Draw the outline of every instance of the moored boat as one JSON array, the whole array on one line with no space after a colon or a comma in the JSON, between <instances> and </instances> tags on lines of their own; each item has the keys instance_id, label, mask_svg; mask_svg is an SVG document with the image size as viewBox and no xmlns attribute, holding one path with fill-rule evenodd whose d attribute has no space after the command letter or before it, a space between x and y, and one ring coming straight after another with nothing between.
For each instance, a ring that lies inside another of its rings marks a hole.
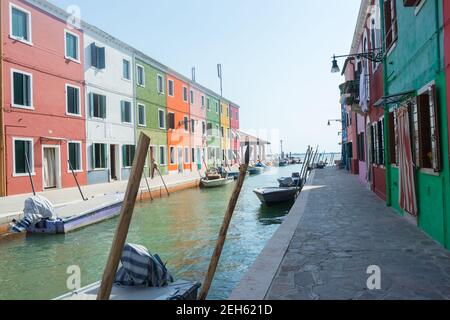
<instances>
[{"instance_id":1,"label":"moored boat","mask_svg":"<svg viewBox=\"0 0 450 320\"><path fill-rule=\"evenodd\" d=\"M263 188L258 188L253 191L257 196L261 202L269 205L271 204L292 201L294 201L296 196L300 189L296 187L267 187Z\"/></svg>"},{"instance_id":2,"label":"moored boat","mask_svg":"<svg viewBox=\"0 0 450 320\"><path fill-rule=\"evenodd\" d=\"M228 184L233 182L234 178L231 178L227 177L225 178L213 179L207 178L203 178L201 181L201 186L204 188L211 188L220 187Z\"/></svg>"},{"instance_id":3,"label":"moored boat","mask_svg":"<svg viewBox=\"0 0 450 320\"><path fill-rule=\"evenodd\" d=\"M262 174L265 170L265 168L263 167L253 166L255 167L249 167L248 170L249 174L252 175L257 175Z\"/></svg>"}]
</instances>

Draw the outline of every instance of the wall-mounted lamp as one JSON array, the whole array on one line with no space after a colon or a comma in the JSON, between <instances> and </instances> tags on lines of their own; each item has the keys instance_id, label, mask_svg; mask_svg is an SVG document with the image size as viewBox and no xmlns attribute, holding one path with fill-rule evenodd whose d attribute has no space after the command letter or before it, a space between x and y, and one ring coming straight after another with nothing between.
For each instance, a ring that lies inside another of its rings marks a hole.
<instances>
[{"instance_id":1,"label":"wall-mounted lamp","mask_svg":"<svg viewBox=\"0 0 450 320\"><path fill-rule=\"evenodd\" d=\"M332 59L332 65L331 72L334 73L338 73L341 71L338 64L337 59L338 58L347 58L351 60L358 59L366 59L375 62L379 63L383 61L384 57L384 53L383 49L379 48L380 49L374 49L367 52L355 54L345 55L338 55L340 56L333 55Z\"/></svg>"},{"instance_id":2,"label":"wall-mounted lamp","mask_svg":"<svg viewBox=\"0 0 450 320\"><path fill-rule=\"evenodd\" d=\"M331 119L330 121L329 119L327 125L330 126L331 126L331 122L338 122L342 123L342 120L338 119Z\"/></svg>"}]
</instances>

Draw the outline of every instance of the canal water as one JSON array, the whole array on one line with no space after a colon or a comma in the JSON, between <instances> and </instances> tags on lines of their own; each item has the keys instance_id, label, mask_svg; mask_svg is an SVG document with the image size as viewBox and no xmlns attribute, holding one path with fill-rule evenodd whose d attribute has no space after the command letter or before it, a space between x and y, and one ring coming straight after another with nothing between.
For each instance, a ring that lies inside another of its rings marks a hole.
<instances>
[{"instance_id":1,"label":"canal water","mask_svg":"<svg viewBox=\"0 0 450 320\"><path fill-rule=\"evenodd\" d=\"M192 189L173 194L168 198L137 204L128 236L128 242L143 245L149 249L151 253L158 253L176 278L203 281L234 183L222 188L205 190ZM101 277L109 252L117 222L117 218L65 235L50 236L32 235L23 240L0 244L0 299L51 299L67 292L66 283L68 266L80 266L82 286L98 281ZM256 187L277 185L277 178L300 171L300 165L281 168L274 168L260 176L247 177L229 231L227 240L208 299L226 299L285 218L292 204L270 207L262 206L253 191Z\"/></svg>"}]
</instances>

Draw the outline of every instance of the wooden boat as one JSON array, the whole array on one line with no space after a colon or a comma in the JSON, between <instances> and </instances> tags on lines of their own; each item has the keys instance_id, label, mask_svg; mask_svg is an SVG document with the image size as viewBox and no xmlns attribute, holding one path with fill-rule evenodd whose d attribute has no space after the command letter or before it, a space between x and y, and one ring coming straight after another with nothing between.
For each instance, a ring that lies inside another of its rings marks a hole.
<instances>
[{"instance_id":1,"label":"wooden boat","mask_svg":"<svg viewBox=\"0 0 450 320\"><path fill-rule=\"evenodd\" d=\"M286 202L290 201L294 201L296 196L300 189L296 187L288 187L284 188L276 187L266 187L264 188L258 188L254 190L254 192L262 203L270 205L270 204Z\"/></svg>"},{"instance_id":2,"label":"wooden boat","mask_svg":"<svg viewBox=\"0 0 450 320\"><path fill-rule=\"evenodd\" d=\"M205 178L201 179L201 186L204 188L214 188L223 186L233 182L234 178L225 177L227 178L210 179L209 177L207 178Z\"/></svg>"},{"instance_id":3,"label":"wooden boat","mask_svg":"<svg viewBox=\"0 0 450 320\"><path fill-rule=\"evenodd\" d=\"M198 290L201 285L197 282L192 282L183 280L179 280L165 287L158 288L152 287L129 287L114 285L113 286L110 298L112 300L120 300L124 301L137 300L147 301L152 300L197 300ZM56 298L53 300L96 300L98 291L100 286L100 281L80 289L66 294Z\"/></svg>"}]
</instances>

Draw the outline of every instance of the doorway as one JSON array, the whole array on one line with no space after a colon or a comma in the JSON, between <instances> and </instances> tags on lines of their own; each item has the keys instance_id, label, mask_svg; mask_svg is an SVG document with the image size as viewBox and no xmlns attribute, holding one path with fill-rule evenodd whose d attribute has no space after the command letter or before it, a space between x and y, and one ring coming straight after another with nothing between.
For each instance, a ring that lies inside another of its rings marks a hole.
<instances>
[{"instance_id":1,"label":"doorway","mask_svg":"<svg viewBox=\"0 0 450 320\"><path fill-rule=\"evenodd\" d=\"M117 167L117 163L116 159L117 155L116 148L118 146L114 145L110 145L110 172L111 180L118 180Z\"/></svg>"},{"instance_id":2,"label":"doorway","mask_svg":"<svg viewBox=\"0 0 450 320\"><path fill-rule=\"evenodd\" d=\"M61 187L60 178L60 152L59 146L43 146L43 166L42 164L43 172L43 190L54 189Z\"/></svg>"}]
</instances>

